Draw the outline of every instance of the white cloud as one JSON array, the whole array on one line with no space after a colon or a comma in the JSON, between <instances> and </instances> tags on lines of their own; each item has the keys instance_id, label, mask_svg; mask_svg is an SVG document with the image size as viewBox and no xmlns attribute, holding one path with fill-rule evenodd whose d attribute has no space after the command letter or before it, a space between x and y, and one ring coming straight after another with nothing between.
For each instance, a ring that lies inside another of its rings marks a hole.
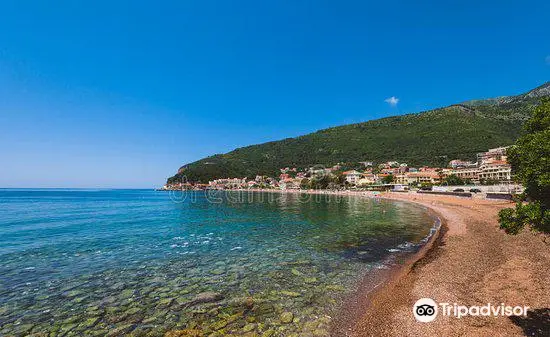
<instances>
[{"instance_id":1,"label":"white cloud","mask_svg":"<svg viewBox=\"0 0 550 337\"><path fill-rule=\"evenodd\" d=\"M387 103L391 106L393 107L397 106L397 105L399 101L399 99L394 96L393 96L391 97L390 97L384 100Z\"/></svg>"},{"instance_id":2,"label":"white cloud","mask_svg":"<svg viewBox=\"0 0 550 337\"><path fill-rule=\"evenodd\" d=\"M546 56L545 60L547 65L550 65L550 55Z\"/></svg>"}]
</instances>

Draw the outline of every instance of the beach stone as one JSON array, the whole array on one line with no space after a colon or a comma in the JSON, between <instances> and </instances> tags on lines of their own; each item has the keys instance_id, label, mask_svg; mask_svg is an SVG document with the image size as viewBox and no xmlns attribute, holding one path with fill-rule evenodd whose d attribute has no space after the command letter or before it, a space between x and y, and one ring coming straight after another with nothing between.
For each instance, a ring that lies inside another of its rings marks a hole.
<instances>
[{"instance_id":1,"label":"beach stone","mask_svg":"<svg viewBox=\"0 0 550 337\"><path fill-rule=\"evenodd\" d=\"M77 296L82 294L84 292L80 290L71 290L73 291L69 291L66 293L66 297L72 298L73 297L77 297Z\"/></svg>"},{"instance_id":2,"label":"beach stone","mask_svg":"<svg viewBox=\"0 0 550 337\"><path fill-rule=\"evenodd\" d=\"M205 303L216 302L221 300L224 298L222 294L215 292L202 292L204 293L200 293L193 298L189 304L189 305L193 305Z\"/></svg>"},{"instance_id":3,"label":"beach stone","mask_svg":"<svg viewBox=\"0 0 550 337\"><path fill-rule=\"evenodd\" d=\"M273 305L271 303L265 302L266 303L261 303L253 309L256 314L259 315L265 315L271 313L275 310Z\"/></svg>"},{"instance_id":4,"label":"beach stone","mask_svg":"<svg viewBox=\"0 0 550 337\"><path fill-rule=\"evenodd\" d=\"M183 330L175 330L169 331L164 334L164 337L203 337L203 333L201 330L193 329L185 329Z\"/></svg>"},{"instance_id":5,"label":"beach stone","mask_svg":"<svg viewBox=\"0 0 550 337\"><path fill-rule=\"evenodd\" d=\"M229 306L235 307L239 307L250 308L254 306L254 299L250 296L246 297L242 297L232 298L228 303Z\"/></svg>"},{"instance_id":6,"label":"beach stone","mask_svg":"<svg viewBox=\"0 0 550 337\"><path fill-rule=\"evenodd\" d=\"M152 316L147 318L142 321L143 324L150 324L156 321L158 321L169 312L165 310L164 311L156 312L155 315Z\"/></svg>"},{"instance_id":7,"label":"beach stone","mask_svg":"<svg viewBox=\"0 0 550 337\"><path fill-rule=\"evenodd\" d=\"M246 307L251 308L254 306L254 299L252 297L248 297L245 299L245 303L244 303Z\"/></svg>"},{"instance_id":8,"label":"beach stone","mask_svg":"<svg viewBox=\"0 0 550 337\"><path fill-rule=\"evenodd\" d=\"M243 328L243 332L248 332L252 331L256 328L256 324L250 323L246 324Z\"/></svg>"},{"instance_id":9,"label":"beach stone","mask_svg":"<svg viewBox=\"0 0 550 337\"><path fill-rule=\"evenodd\" d=\"M51 297L48 295L39 295L41 296L37 296L36 299L38 301L43 301L48 299L49 298ZM0 315L1 313L2 307L1 309L0 307Z\"/></svg>"},{"instance_id":10,"label":"beach stone","mask_svg":"<svg viewBox=\"0 0 550 337\"><path fill-rule=\"evenodd\" d=\"M129 315L133 315L138 313L142 310L138 307L133 307L131 308L126 311L125 310L125 314Z\"/></svg>"},{"instance_id":11,"label":"beach stone","mask_svg":"<svg viewBox=\"0 0 550 337\"><path fill-rule=\"evenodd\" d=\"M177 299L176 297L176 302L178 305L182 305L186 304L189 300L188 298L184 297L178 297Z\"/></svg>"},{"instance_id":12,"label":"beach stone","mask_svg":"<svg viewBox=\"0 0 550 337\"><path fill-rule=\"evenodd\" d=\"M104 305L106 304L110 304L115 303L117 299L115 299L117 298L113 296L110 296L106 297L99 302Z\"/></svg>"},{"instance_id":13,"label":"beach stone","mask_svg":"<svg viewBox=\"0 0 550 337\"><path fill-rule=\"evenodd\" d=\"M304 330L312 331L316 329L318 325L318 322L316 321L306 321L303 326Z\"/></svg>"},{"instance_id":14,"label":"beach stone","mask_svg":"<svg viewBox=\"0 0 550 337\"><path fill-rule=\"evenodd\" d=\"M282 323L287 324L292 322L294 317L293 313L289 312L284 312L280 315L280 319Z\"/></svg>"},{"instance_id":15,"label":"beach stone","mask_svg":"<svg viewBox=\"0 0 550 337\"><path fill-rule=\"evenodd\" d=\"M271 337L275 335L276 331L272 329L270 329L266 331L260 336L263 337Z\"/></svg>"},{"instance_id":16,"label":"beach stone","mask_svg":"<svg viewBox=\"0 0 550 337\"><path fill-rule=\"evenodd\" d=\"M75 303L80 303L84 301L87 297L88 296L83 296L85 297L77 297L73 298L72 302L73 301Z\"/></svg>"},{"instance_id":17,"label":"beach stone","mask_svg":"<svg viewBox=\"0 0 550 337\"><path fill-rule=\"evenodd\" d=\"M228 325L228 321L226 320L221 320L219 321L214 323L210 325L210 328L213 330L218 330L222 329Z\"/></svg>"},{"instance_id":18,"label":"beach stone","mask_svg":"<svg viewBox=\"0 0 550 337\"><path fill-rule=\"evenodd\" d=\"M127 324L118 327L110 331L106 336L109 337L121 336L124 335L130 331L134 328L134 325L132 324Z\"/></svg>"},{"instance_id":19,"label":"beach stone","mask_svg":"<svg viewBox=\"0 0 550 337\"><path fill-rule=\"evenodd\" d=\"M94 306L90 306L86 308L86 312L95 312L100 310L100 308L96 305L92 305Z\"/></svg>"},{"instance_id":20,"label":"beach stone","mask_svg":"<svg viewBox=\"0 0 550 337\"><path fill-rule=\"evenodd\" d=\"M225 269L219 268L217 269L215 269L210 272L214 275L221 275L225 273Z\"/></svg>"},{"instance_id":21,"label":"beach stone","mask_svg":"<svg viewBox=\"0 0 550 337\"><path fill-rule=\"evenodd\" d=\"M34 333L33 333L27 336L28 337L49 337L49 334L45 332L36 332Z\"/></svg>"},{"instance_id":22,"label":"beach stone","mask_svg":"<svg viewBox=\"0 0 550 337\"><path fill-rule=\"evenodd\" d=\"M77 325L78 324L71 323L69 324L63 324L61 327L61 331L66 332L68 332L75 328Z\"/></svg>"},{"instance_id":23,"label":"beach stone","mask_svg":"<svg viewBox=\"0 0 550 337\"><path fill-rule=\"evenodd\" d=\"M300 276L304 274L295 268L292 268L291 271L292 274L296 276Z\"/></svg>"},{"instance_id":24,"label":"beach stone","mask_svg":"<svg viewBox=\"0 0 550 337\"><path fill-rule=\"evenodd\" d=\"M164 298L160 300L159 303L160 306L168 306L175 300L172 298Z\"/></svg>"},{"instance_id":25,"label":"beach stone","mask_svg":"<svg viewBox=\"0 0 550 337\"><path fill-rule=\"evenodd\" d=\"M74 323L79 320L79 316L75 315L73 316L72 316L68 318L61 322L64 324L70 324Z\"/></svg>"},{"instance_id":26,"label":"beach stone","mask_svg":"<svg viewBox=\"0 0 550 337\"><path fill-rule=\"evenodd\" d=\"M120 293L120 297L123 299L125 299L133 296L134 292L134 290L132 289L125 289Z\"/></svg>"},{"instance_id":27,"label":"beach stone","mask_svg":"<svg viewBox=\"0 0 550 337\"><path fill-rule=\"evenodd\" d=\"M242 335L244 337L259 337L259 335L255 332L247 332Z\"/></svg>"},{"instance_id":28,"label":"beach stone","mask_svg":"<svg viewBox=\"0 0 550 337\"><path fill-rule=\"evenodd\" d=\"M219 313L220 309L218 307L214 307L216 308L213 308L208 311L207 312L208 315L213 316L217 316Z\"/></svg>"},{"instance_id":29,"label":"beach stone","mask_svg":"<svg viewBox=\"0 0 550 337\"><path fill-rule=\"evenodd\" d=\"M196 314L199 315L208 313L209 310L205 308L200 308L198 309L192 310L191 312L192 314Z\"/></svg>"},{"instance_id":30,"label":"beach stone","mask_svg":"<svg viewBox=\"0 0 550 337\"><path fill-rule=\"evenodd\" d=\"M108 322L112 323L116 323L121 322L126 319L128 315L123 313L119 314L113 314L108 316L107 318Z\"/></svg>"},{"instance_id":31,"label":"beach stone","mask_svg":"<svg viewBox=\"0 0 550 337\"><path fill-rule=\"evenodd\" d=\"M21 324L23 325L19 325L18 330L19 328L19 331L26 334L27 333L31 331L34 326L33 324Z\"/></svg>"},{"instance_id":32,"label":"beach stone","mask_svg":"<svg viewBox=\"0 0 550 337\"><path fill-rule=\"evenodd\" d=\"M87 328L95 326L98 321L99 321L99 317L90 317L92 318L88 318L83 324L83 326Z\"/></svg>"}]
</instances>

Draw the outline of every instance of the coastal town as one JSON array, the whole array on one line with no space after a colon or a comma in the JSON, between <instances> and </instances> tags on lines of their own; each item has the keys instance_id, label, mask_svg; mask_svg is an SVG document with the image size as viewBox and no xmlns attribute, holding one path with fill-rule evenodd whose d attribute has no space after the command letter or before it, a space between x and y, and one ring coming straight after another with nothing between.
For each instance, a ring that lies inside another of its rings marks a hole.
<instances>
[{"instance_id":1,"label":"coastal town","mask_svg":"<svg viewBox=\"0 0 550 337\"><path fill-rule=\"evenodd\" d=\"M468 161L457 159L451 160L446 167L412 167L405 163L394 161L375 163L371 161L363 161L350 168L340 164L336 164L330 167L318 166L303 168L289 167L281 168L279 177L271 177L257 174L254 178L242 177L236 177L216 179L205 183L180 182L163 186L161 190L202 190L206 189L227 190L260 189L300 190L323 189L337 190L348 189L383 190L405 191L416 188L426 191L430 190L450 192L481 192L481 186L508 185L512 183L511 167L507 160L507 150L510 146L504 146L490 149L485 152L477 153L477 161ZM474 188L469 191L459 188L448 191L447 186L473 185L480 188Z\"/></svg>"}]
</instances>

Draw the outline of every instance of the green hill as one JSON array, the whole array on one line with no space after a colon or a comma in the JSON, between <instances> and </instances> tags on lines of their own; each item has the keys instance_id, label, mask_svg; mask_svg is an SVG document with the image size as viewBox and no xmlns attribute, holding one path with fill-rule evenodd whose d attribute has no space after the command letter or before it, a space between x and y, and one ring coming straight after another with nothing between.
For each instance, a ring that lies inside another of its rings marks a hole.
<instances>
[{"instance_id":1,"label":"green hill","mask_svg":"<svg viewBox=\"0 0 550 337\"><path fill-rule=\"evenodd\" d=\"M225 154L217 154L183 166L179 170L175 176L168 178L168 183L179 181L184 176L190 181L206 182L213 179L227 177L253 177L258 174L273 176L278 175L279 168L286 167L304 168L318 164L328 166L338 163L356 163L360 161L368 161L381 162L394 160L414 166L426 165L439 166L446 164L450 159L474 159L477 152L485 151L489 148L512 144L519 135L523 121L527 119L534 106L540 102L541 97L550 96L550 82L523 94L484 100L474 100L447 107L419 113L391 117L325 129L303 136L239 148Z\"/></svg>"}]
</instances>

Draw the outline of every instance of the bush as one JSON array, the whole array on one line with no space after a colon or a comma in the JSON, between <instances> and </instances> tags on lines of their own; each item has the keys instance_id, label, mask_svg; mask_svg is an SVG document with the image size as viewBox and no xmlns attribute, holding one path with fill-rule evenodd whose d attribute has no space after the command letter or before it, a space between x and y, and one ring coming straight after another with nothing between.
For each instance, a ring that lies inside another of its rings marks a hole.
<instances>
[{"instance_id":1,"label":"bush","mask_svg":"<svg viewBox=\"0 0 550 337\"><path fill-rule=\"evenodd\" d=\"M546 233L550 233L550 100L546 99L535 110L534 114L526 123L525 128L526 134L519 138L514 146L507 152L515 178L523 184L525 188L523 197L529 200L528 205L518 200L515 209L504 209L499 212L500 227L510 234L518 234L527 224L533 231Z\"/></svg>"},{"instance_id":2,"label":"bush","mask_svg":"<svg viewBox=\"0 0 550 337\"><path fill-rule=\"evenodd\" d=\"M460 185L464 185L464 181L459 177L453 174L450 174L444 181L444 183L451 186Z\"/></svg>"}]
</instances>

